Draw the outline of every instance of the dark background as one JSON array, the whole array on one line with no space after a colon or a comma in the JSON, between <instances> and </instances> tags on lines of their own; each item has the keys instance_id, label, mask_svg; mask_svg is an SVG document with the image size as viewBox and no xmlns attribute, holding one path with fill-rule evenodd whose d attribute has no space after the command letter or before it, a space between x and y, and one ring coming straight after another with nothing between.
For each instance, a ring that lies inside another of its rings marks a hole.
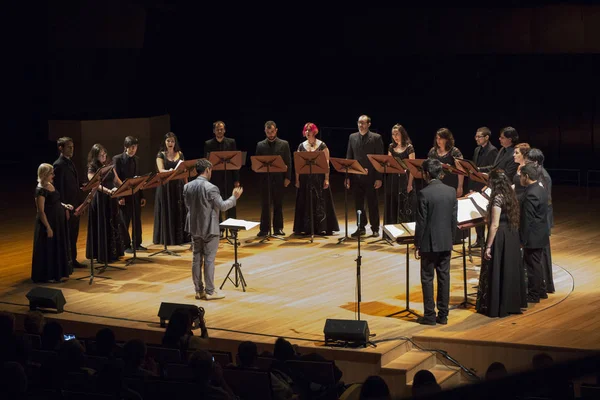
<instances>
[{"instance_id":1,"label":"dark background","mask_svg":"<svg viewBox=\"0 0 600 400\"><path fill-rule=\"evenodd\" d=\"M382 134L387 145L391 140L390 129L396 123L404 124L415 145L418 157L425 157L438 127L450 127L465 157L472 158L475 130L484 124L492 129L494 145L501 127L514 125L523 140L545 151L548 168L575 168L584 172L595 167L600 150L599 130L600 8L593 2L518 2L486 7L454 2L443 8L355 6L347 3L319 6L296 3L236 5L232 3L191 5L187 2L154 0L106 1L23 2L7 11L2 35L7 43L3 84L6 117L2 119L3 138L23 151L8 151L4 163L25 165L30 176L40 162L52 162L56 156L55 145L47 141L49 119L90 119L146 117L168 113L187 158L202 156L202 143L212 136L212 121L225 120L228 135L237 139L239 148L253 154L257 141L264 138L263 125L266 120L276 120L280 137L289 141L293 150L302 141L301 128L308 120L317 123L334 156L344 157L348 134L356 130L356 118L363 113L373 117L372 129Z\"/></svg>"}]
</instances>

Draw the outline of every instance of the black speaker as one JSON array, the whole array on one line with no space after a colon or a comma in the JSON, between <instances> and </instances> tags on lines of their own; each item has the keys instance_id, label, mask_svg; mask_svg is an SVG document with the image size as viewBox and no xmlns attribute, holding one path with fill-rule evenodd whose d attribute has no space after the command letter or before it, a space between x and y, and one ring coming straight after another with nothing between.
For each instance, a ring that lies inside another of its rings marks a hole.
<instances>
[{"instance_id":1,"label":"black speaker","mask_svg":"<svg viewBox=\"0 0 600 400\"><path fill-rule=\"evenodd\" d=\"M160 319L160 327L166 327L166 321L170 320L172 315L175 310L180 309L184 309L189 311L191 316L192 316L193 328L197 328L199 325L200 319L204 314L204 308L189 304L185 304L173 303L161 302L160 309L159 307L158 315Z\"/></svg>"},{"instance_id":2,"label":"black speaker","mask_svg":"<svg viewBox=\"0 0 600 400\"><path fill-rule=\"evenodd\" d=\"M370 333L367 321L359 320L351 320L327 319L324 327L325 343L326 345L330 344L359 345L366 347L369 341Z\"/></svg>"},{"instance_id":3,"label":"black speaker","mask_svg":"<svg viewBox=\"0 0 600 400\"><path fill-rule=\"evenodd\" d=\"M66 301L61 290L42 287L36 287L29 291L26 296L29 300L30 310L35 310L38 308L49 308L56 309L58 313L63 313Z\"/></svg>"}]
</instances>

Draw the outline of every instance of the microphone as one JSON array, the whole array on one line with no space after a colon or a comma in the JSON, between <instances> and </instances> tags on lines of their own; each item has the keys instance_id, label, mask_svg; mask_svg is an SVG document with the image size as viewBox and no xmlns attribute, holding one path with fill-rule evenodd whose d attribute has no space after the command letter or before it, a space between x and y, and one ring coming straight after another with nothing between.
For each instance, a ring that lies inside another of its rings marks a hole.
<instances>
[{"instance_id":1,"label":"microphone","mask_svg":"<svg viewBox=\"0 0 600 400\"><path fill-rule=\"evenodd\" d=\"M360 229L360 217L362 213L362 211L361 210L357 210L357 213L358 225Z\"/></svg>"}]
</instances>

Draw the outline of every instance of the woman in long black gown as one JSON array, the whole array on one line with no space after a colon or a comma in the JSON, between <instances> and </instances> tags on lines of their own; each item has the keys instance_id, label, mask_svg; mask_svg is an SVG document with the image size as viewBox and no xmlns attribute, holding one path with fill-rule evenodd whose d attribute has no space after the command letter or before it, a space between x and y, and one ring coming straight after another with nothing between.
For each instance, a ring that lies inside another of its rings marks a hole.
<instances>
[{"instance_id":1,"label":"woman in long black gown","mask_svg":"<svg viewBox=\"0 0 600 400\"><path fill-rule=\"evenodd\" d=\"M186 214L185 205L183 199L183 185L187 183L187 179L178 179L157 187L156 192L154 212L153 244L163 244L162 220L163 212L165 216L166 240L166 245L180 245L189 242L189 236L184 231L184 227ZM163 172L175 169L180 161L185 161L184 156L180 149L176 135L172 132L168 132L165 136L161 148L156 157L156 164L158 172Z\"/></svg>"},{"instance_id":2,"label":"woman in long black gown","mask_svg":"<svg viewBox=\"0 0 600 400\"><path fill-rule=\"evenodd\" d=\"M295 185L297 189L295 213L293 231L296 234L310 234L311 230L310 219L310 196L312 197L314 234L320 234L331 235L335 231L339 231L339 227L337 219L329 182L329 173L323 174L301 174L296 173L296 180ZM329 150L324 142L317 139L318 129L316 125L309 122L303 127L303 134L307 139L299 145L297 151L304 152L322 151L325 155L327 163L327 167L329 167Z\"/></svg>"},{"instance_id":3,"label":"woman in long black gown","mask_svg":"<svg viewBox=\"0 0 600 400\"><path fill-rule=\"evenodd\" d=\"M510 314L520 314L522 308L527 308L525 275L521 258L519 232L519 204L510 182L503 170L493 170L489 177L489 185L492 191L488 208L488 218L489 227L486 247L483 253L476 308L478 312L491 317L504 317Z\"/></svg>"},{"instance_id":4,"label":"woman in long black gown","mask_svg":"<svg viewBox=\"0 0 600 400\"><path fill-rule=\"evenodd\" d=\"M73 205L60 203L60 195L53 185L54 174L52 165L45 163L38 166L38 184L35 191L35 199L37 211L34 233L31 278L35 283L49 282L53 283L67 280L73 271L70 256L70 245L67 230L67 223L65 209L73 210Z\"/></svg>"},{"instance_id":5,"label":"woman in long black gown","mask_svg":"<svg viewBox=\"0 0 600 400\"><path fill-rule=\"evenodd\" d=\"M520 171L522 167L526 164L527 160L527 156L531 148L529 144L525 143L521 143L514 145L515 149L513 154L514 162L518 164L517 171L513 178L513 187L515 191L518 201L520 202L526 188L521 185L520 178Z\"/></svg>"},{"instance_id":6,"label":"woman in long black gown","mask_svg":"<svg viewBox=\"0 0 600 400\"><path fill-rule=\"evenodd\" d=\"M89 259L95 259L99 262L105 262L109 263L117 260L124 255L124 245L121 239L119 228L120 219L118 213L118 200L110 197L117 189L114 183L115 176L112 169L105 177L99 186L90 205L88 221L88 231L86 247L86 257ZM96 172L107 164L107 150L100 144L94 144L88 154L88 169L87 173L88 179L92 179Z\"/></svg>"},{"instance_id":7,"label":"woman in long black gown","mask_svg":"<svg viewBox=\"0 0 600 400\"><path fill-rule=\"evenodd\" d=\"M386 191L388 209L385 214L386 218L385 224L394 224L404 222L411 222L415 220L414 213L416 206L416 196L414 190L413 177L407 170L407 174L390 174L387 181L388 187ZM415 159L415 151L407 132L401 124L395 124L392 129L392 135L393 141L388 148L388 154L399 160L403 160L408 158Z\"/></svg>"}]
</instances>

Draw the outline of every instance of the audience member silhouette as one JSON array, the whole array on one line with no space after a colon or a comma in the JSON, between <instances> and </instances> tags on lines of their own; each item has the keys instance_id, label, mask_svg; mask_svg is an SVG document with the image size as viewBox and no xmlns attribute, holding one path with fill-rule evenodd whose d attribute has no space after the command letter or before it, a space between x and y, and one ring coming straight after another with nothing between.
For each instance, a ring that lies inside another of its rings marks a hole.
<instances>
[{"instance_id":1,"label":"audience member silhouette","mask_svg":"<svg viewBox=\"0 0 600 400\"><path fill-rule=\"evenodd\" d=\"M360 400L391 400L391 395L388 387L385 381L381 377L377 376L369 376L362 385L359 397Z\"/></svg>"},{"instance_id":2,"label":"audience member silhouette","mask_svg":"<svg viewBox=\"0 0 600 400\"><path fill-rule=\"evenodd\" d=\"M413 397L423 397L431 395L436 393L441 392L441 388L437 382L435 377L430 370L419 370L415 375L413 379L412 394Z\"/></svg>"},{"instance_id":3,"label":"audience member silhouette","mask_svg":"<svg viewBox=\"0 0 600 400\"><path fill-rule=\"evenodd\" d=\"M204 350L197 350L189 357L189 366L194 372L196 382L199 386L200 398L214 400L233 400L235 396L232 391L224 380L221 366L214 361L212 354Z\"/></svg>"},{"instance_id":4,"label":"audience member silhouette","mask_svg":"<svg viewBox=\"0 0 600 400\"><path fill-rule=\"evenodd\" d=\"M64 334L62 326L58 322L54 321L50 321L45 324L43 330L41 340L41 344L42 350L55 351L59 350L64 340Z\"/></svg>"},{"instance_id":5,"label":"audience member silhouette","mask_svg":"<svg viewBox=\"0 0 600 400\"><path fill-rule=\"evenodd\" d=\"M29 311L26 315L24 319L24 329L26 333L34 335L42 335L43 330L45 323L45 317L41 312L37 310L32 310L34 311Z\"/></svg>"},{"instance_id":6,"label":"audience member silhouette","mask_svg":"<svg viewBox=\"0 0 600 400\"><path fill-rule=\"evenodd\" d=\"M506 367L502 363L498 362L493 362L488 368L485 374L485 379L488 380L499 379L507 376L508 374Z\"/></svg>"}]
</instances>

